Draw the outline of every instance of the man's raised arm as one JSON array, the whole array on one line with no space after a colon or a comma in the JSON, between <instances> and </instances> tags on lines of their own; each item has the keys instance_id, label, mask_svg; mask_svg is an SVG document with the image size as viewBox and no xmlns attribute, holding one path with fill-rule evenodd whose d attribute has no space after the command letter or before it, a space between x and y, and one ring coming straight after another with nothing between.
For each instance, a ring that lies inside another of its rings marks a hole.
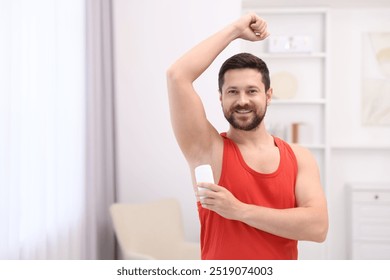
<instances>
[{"instance_id":1,"label":"man's raised arm","mask_svg":"<svg viewBox=\"0 0 390 280\"><path fill-rule=\"evenodd\" d=\"M204 161L211 152L216 141L220 141L218 133L206 118L202 102L193 87L193 83L211 64L220 53L233 41L239 38L251 41L259 41L265 39L268 35L266 23L261 18L254 14L247 14L218 32L208 38L193 48L174 63L167 71L167 81L172 125L178 143L183 153L188 161L194 163Z\"/></svg>"}]
</instances>

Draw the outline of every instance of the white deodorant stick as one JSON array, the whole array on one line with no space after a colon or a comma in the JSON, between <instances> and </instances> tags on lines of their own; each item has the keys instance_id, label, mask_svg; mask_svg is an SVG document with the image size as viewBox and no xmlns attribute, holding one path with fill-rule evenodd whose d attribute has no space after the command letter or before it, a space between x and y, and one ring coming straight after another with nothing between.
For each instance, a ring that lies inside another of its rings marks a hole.
<instances>
[{"instance_id":1,"label":"white deodorant stick","mask_svg":"<svg viewBox=\"0 0 390 280\"><path fill-rule=\"evenodd\" d=\"M197 183L201 182L205 182L214 183L214 179L212 169L210 165L206 164L207 165L201 165L196 167L195 169L195 173L196 181Z\"/></svg>"},{"instance_id":2,"label":"white deodorant stick","mask_svg":"<svg viewBox=\"0 0 390 280\"><path fill-rule=\"evenodd\" d=\"M212 169L210 165L206 164L207 165L201 165L196 167L195 170L195 175L196 181L197 183L202 182L215 183L214 180ZM200 191L205 188L198 187L198 191Z\"/></svg>"}]
</instances>

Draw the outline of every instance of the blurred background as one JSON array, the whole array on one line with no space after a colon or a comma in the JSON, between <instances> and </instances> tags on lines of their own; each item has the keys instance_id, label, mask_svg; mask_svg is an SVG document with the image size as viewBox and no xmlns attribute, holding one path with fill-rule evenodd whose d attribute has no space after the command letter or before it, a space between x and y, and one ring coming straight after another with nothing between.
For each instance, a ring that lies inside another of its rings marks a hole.
<instances>
[{"instance_id":1,"label":"blurred background","mask_svg":"<svg viewBox=\"0 0 390 280\"><path fill-rule=\"evenodd\" d=\"M271 35L267 41L250 44L239 41L232 43L194 85L203 100L208 118L221 133L229 128L220 109L217 87L217 72L222 62L235 53L246 51L261 56L269 65L275 96L266 119L269 128L274 134L307 147L314 153L320 166L322 181L328 200L330 227L327 242L320 244L301 242L300 259L390 258L390 2L383 0L252 1L248 0L165 0L0 0L0 259L116 259L119 255L109 209L113 203L145 203L164 198L175 198L181 203L185 240L199 242L199 222L189 169L171 130L165 75L166 68L188 49L248 11L254 11L267 20Z\"/></svg>"}]
</instances>

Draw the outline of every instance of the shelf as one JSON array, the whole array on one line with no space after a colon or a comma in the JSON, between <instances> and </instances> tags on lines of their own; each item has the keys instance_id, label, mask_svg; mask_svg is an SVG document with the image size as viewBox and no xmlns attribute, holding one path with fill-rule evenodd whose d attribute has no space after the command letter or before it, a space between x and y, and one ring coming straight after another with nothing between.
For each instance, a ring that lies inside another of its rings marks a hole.
<instances>
[{"instance_id":1,"label":"shelf","mask_svg":"<svg viewBox=\"0 0 390 280\"><path fill-rule=\"evenodd\" d=\"M272 99L270 104L271 106L274 105L324 105L326 104L326 100L321 98L322 99L309 99L305 100L293 99Z\"/></svg>"},{"instance_id":2,"label":"shelf","mask_svg":"<svg viewBox=\"0 0 390 280\"><path fill-rule=\"evenodd\" d=\"M333 150L370 150L390 150L390 146L376 146L358 145L354 145L356 146L350 145L352 146L330 146L330 149Z\"/></svg>"},{"instance_id":3,"label":"shelf","mask_svg":"<svg viewBox=\"0 0 390 280\"><path fill-rule=\"evenodd\" d=\"M269 58L282 59L291 58L295 59L300 58L298 59L307 58L326 58L327 54L323 52L309 53L269 53L261 52L263 53L259 53L258 55L263 58Z\"/></svg>"},{"instance_id":4,"label":"shelf","mask_svg":"<svg viewBox=\"0 0 390 280\"><path fill-rule=\"evenodd\" d=\"M257 0L243 0L242 2L242 6L243 10L245 13L253 11L255 9L257 9L261 15L264 14L294 14L292 15L301 14L315 14L317 13L322 15L323 14L329 11L329 8L325 7L300 7L288 6L284 8L267 6L265 8L264 4Z\"/></svg>"},{"instance_id":5,"label":"shelf","mask_svg":"<svg viewBox=\"0 0 390 280\"><path fill-rule=\"evenodd\" d=\"M358 242L375 243L389 243L390 245L390 239L388 238L380 238L376 237L374 238L354 238L353 237L352 242Z\"/></svg>"},{"instance_id":6,"label":"shelf","mask_svg":"<svg viewBox=\"0 0 390 280\"><path fill-rule=\"evenodd\" d=\"M317 144L312 144L296 143L299 145L308 149L313 150L325 150L325 145Z\"/></svg>"}]
</instances>

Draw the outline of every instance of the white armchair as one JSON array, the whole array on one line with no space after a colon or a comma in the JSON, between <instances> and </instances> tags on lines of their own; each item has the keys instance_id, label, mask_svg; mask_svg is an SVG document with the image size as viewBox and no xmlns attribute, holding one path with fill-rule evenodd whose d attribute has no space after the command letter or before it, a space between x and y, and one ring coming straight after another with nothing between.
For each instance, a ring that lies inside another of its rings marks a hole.
<instances>
[{"instance_id":1,"label":"white armchair","mask_svg":"<svg viewBox=\"0 0 390 280\"><path fill-rule=\"evenodd\" d=\"M184 239L184 232L180 206L178 201L174 199L165 199L157 201L141 204L122 204L118 203L114 204L110 207L110 211L116 236L120 246L123 258L128 259L200 259L200 247L199 243L186 242Z\"/></svg>"}]
</instances>

